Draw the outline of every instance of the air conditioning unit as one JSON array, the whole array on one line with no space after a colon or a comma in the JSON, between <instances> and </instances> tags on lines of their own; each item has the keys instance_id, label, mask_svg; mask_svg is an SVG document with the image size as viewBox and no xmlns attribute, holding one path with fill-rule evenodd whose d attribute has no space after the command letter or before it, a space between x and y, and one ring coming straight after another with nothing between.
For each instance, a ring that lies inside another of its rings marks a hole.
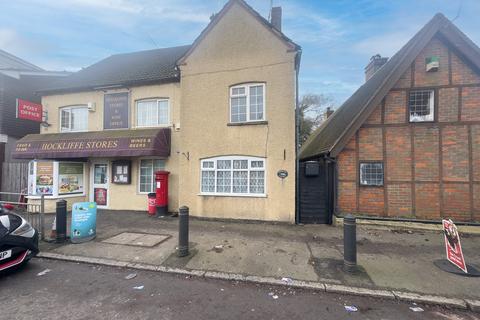
<instances>
[{"instance_id":1,"label":"air conditioning unit","mask_svg":"<svg viewBox=\"0 0 480 320\"><path fill-rule=\"evenodd\" d=\"M87 105L87 107L88 111L93 112L95 112L96 108L96 106L95 102L89 102Z\"/></svg>"}]
</instances>

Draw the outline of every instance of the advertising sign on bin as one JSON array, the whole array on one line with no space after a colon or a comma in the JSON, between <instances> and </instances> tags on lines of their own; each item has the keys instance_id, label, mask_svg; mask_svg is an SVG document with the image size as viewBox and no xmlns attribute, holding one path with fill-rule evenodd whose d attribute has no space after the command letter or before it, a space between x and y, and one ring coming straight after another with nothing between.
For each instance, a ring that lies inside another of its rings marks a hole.
<instances>
[{"instance_id":1,"label":"advertising sign on bin","mask_svg":"<svg viewBox=\"0 0 480 320\"><path fill-rule=\"evenodd\" d=\"M77 203L74 203L72 207L72 213L71 230L70 234L72 243L80 243L89 241L95 238L96 234L96 222L97 204L94 202L81 202Z\"/></svg>"},{"instance_id":2,"label":"advertising sign on bin","mask_svg":"<svg viewBox=\"0 0 480 320\"><path fill-rule=\"evenodd\" d=\"M451 219L447 220L442 220L444 234L447 260L462 270L466 273L468 273L465 261L463 254L461 245L460 238L457 228Z\"/></svg>"}]
</instances>

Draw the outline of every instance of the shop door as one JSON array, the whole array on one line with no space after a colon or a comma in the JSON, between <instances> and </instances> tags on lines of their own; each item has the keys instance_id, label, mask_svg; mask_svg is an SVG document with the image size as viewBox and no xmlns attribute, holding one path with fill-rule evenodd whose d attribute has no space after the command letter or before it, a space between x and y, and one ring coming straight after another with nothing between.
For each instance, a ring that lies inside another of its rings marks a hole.
<instances>
[{"instance_id":1,"label":"shop door","mask_svg":"<svg viewBox=\"0 0 480 320\"><path fill-rule=\"evenodd\" d=\"M92 182L90 194L90 201L96 202L98 208L108 208L109 196L109 183L108 179L109 167L108 163L102 163L96 163L92 164L91 169L91 180Z\"/></svg>"}]
</instances>

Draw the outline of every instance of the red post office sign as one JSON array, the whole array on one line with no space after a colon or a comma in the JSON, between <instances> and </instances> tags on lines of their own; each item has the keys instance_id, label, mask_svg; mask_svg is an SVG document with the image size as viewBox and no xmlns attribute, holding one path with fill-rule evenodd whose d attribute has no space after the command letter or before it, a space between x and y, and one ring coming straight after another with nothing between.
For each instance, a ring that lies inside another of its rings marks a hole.
<instances>
[{"instance_id":1,"label":"red post office sign","mask_svg":"<svg viewBox=\"0 0 480 320\"><path fill-rule=\"evenodd\" d=\"M36 103L21 99L17 99L17 118L22 119L30 120L38 122L42 122L43 118L43 109L41 104Z\"/></svg>"},{"instance_id":2,"label":"red post office sign","mask_svg":"<svg viewBox=\"0 0 480 320\"><path fill-rule=\"evenodd\" d=\"M468 273L466 265L461 246L460 237L457 228L451 219L447 220L442 220L444 234L445 244L446 250L447 260L462 270L466 273Z\"/></svg>"}]
</instances>

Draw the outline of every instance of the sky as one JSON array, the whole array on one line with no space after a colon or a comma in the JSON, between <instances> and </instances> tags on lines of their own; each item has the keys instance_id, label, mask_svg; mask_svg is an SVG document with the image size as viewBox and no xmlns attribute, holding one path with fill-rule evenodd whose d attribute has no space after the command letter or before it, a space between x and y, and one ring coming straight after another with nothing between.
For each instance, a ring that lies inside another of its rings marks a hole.
<instances>
[{"instance_id":1,"label":"sky","mask_svg":"<svg viewBox=\"0 0 480 320\"><path fill-rule=\"evenodd\" d=\"M0 48L48 70L61 70L76 71L113 54L180 45L191 44L208 23L211 14L218 12L228 0L4 0L0 0ZM480 23L477 16L480 11L480 0L272 0L274 6L283 6L283 32L303 48L299 83L300 94L323 94L331 97L338 107L364 82L364 68L373 54L390 57L404 45L412 36L439 11L451 20L476 43L480 44ZM250 5L266 18L268 16L271 0L246 0Z\"/></svg>"}]
</instances>

